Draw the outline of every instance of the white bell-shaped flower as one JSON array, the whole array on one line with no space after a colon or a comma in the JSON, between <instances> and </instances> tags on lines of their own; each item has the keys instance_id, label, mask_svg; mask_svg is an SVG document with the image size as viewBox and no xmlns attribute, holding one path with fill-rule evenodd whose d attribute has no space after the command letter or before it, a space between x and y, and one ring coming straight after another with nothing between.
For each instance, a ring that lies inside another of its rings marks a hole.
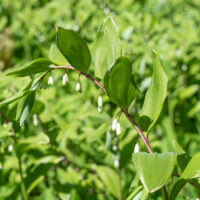
<instances>
[{"instance_id":1,"label":"white bell-shaped flower","mask_svg":"<svg viewBox=\"0 0 200 200\"><path fill-rule=\"evenodd\" d=\"M62 84L65 85L66 85L66 84L68 81L68 75L66 73L63 75Z\"/></svg>"},{"instance_id":2,"label":"white bell-shaped flower","mask_svg":"<svg viewBox=\"0 0 200 200\"><path fill-rule=\"evenodd\" d=\"M53 78L50 74L48 81L48 85L53 85Z\"/></svg>"},{"instance_id":3,"label":"white bell-shaped flower","mask_svg":"<svg viewBox=\"0 0 200 200\"><path fill-rule=\"evenodd\" d=\"M11 143L8 147L8 151L11 152L13 151L13 145Z\"/></svg>"},{"instance_id":4,"label":"white bell-shaped flower","mask_svg":"<svg viewBox=\"0 0 200 200\"><path fill-rule=\"evenodd\" d=\"M119 159L117 157L114 161L114 167L118 168L119 166Z\"/></svg>"},{"instance_id":5,"label":"white bell-shaped flower","mask_svg":"<svg viewBox=\"0 0 200 200\"><path fill-rule=\"evenodd\" d=\"M121 129L120 124L121 123L117 122L116 133L118 135L122 134L121 133Z\"/></svg>"},{"instance_id":6,"label":"white bell-shaped flower","mask_svg":"<svg viewBox=\"0 0 200 200\"><path fill-rule=\"evenodd\" d=\"M98 107L98 112L101 113L102 111L102 107Z\"/></svg>"},{"instance_id":7,"label":"white bell-shaped flower","mask_svg":"<svg viewBox=\"0 0 200 200\"><path fill-rule=\"evenodd\" d=\"M76 92L80 92L81 90L81 84L79 80L76 85Z\"/></svg>"},{"instance_id":8,"label":"white bell-shaped flower","mask_svg":"<svg viewBox=\"0 0 200 200\"><path fill-rule=\"evenodd\" d=\"M115 144L112 148L113 151L117 151L117 146Z\"/></svg>"},{"instance_id":9,"label":"white bell-shaped flower","mask_svg":"<svg viewBox=\"0 0 200 200\"><path fill-rule=\"evenodd\" d=\"M36 126L38 125L38 119L36 114L34 114L33 117L33 125Z\"/></svg>"},{"instance_id":10,"label":"white bell-shaped flower","mask_svg":"<svg viewBox=\"0 0 200 200\"><path fill-rule=\"evenodd\" d=\"M102 112L102 108L103 104L102 97L100 95L98 98L98 112L101 113Z\"/></svg>"},{"instance_id":11,"label":"white bell-shaped flower","mask_svg":"<svg viewBox=\"0 0 200 200\"><path fill-rule=\"evenodd\" d=\"M117 126L117 119L114 118L113 122L112 123L112 130L115 131Z\"/></svg>"},{"instance_id":12,"label":"white bell-shaped flower","mask_svg":"<svg viewBox=\"0 0 200 200\"><path fill-rule=\"evenodd\" d=\"M139 148L140 148L138 143L137 142L134 148L134 153L138 153L139 152Z\"/></svg>"}]
</instances>

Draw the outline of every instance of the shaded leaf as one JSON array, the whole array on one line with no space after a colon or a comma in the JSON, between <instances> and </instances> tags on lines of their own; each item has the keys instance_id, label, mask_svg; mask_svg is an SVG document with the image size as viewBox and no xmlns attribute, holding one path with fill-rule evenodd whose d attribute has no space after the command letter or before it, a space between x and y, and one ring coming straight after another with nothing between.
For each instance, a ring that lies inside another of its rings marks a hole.
<instances>
[{"instance_id":1,"label":"shaded leaf","mask_svg":"<svg viewBox=\"0 0 200 200\"><path fill-rule=\"evenodd\" d=\"M58 27L57 32L57 43L58 47L63 55L64 55L72 66L78 70L79 70L82 72L86 72L88 69L90 65L91 61L91 57L89 49L85 41L75 32L71 30L65 29L61 27Z\"/></svg>"},{"instance_id":2,"label":"shaded leaf","mask_svg":"<svg viewBox=\"0 0 200 200\"><path fill-rule=\"evenodd\" d=\"M16 118L17 122L19 119L20 126L22 126L27 117L31 110L34 104L35 98L35 91L33 91L27 95L20 100L18 104Z\"/></svg>"},{"instance_id":3,"label":"shaded leaf","mask_svg":"<svg viewBox=\"0 0 200 200\"><path fill-rule=\"evenodd\" d=\"M124 110L127 110L129 106L132 102L134 98L138 95L139 91L138 90L134 84L131 74L132 74L132 69L130 61L125 57L119 57L115 62L111 69L108 71L104 79L104 85L109 96L111 101L120 107Z\"/></svg>"}]
</instances>

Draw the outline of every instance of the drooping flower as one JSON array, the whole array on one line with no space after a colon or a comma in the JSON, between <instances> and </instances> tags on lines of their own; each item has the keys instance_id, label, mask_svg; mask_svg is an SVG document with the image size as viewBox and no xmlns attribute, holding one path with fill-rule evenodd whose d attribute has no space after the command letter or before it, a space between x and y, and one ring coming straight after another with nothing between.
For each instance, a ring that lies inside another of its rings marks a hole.
<instances>
[{"instance_id":1,"label":"drooping flower","mask_svg":"<svg viewBox=\"0 0 200 200\"><path fill-rule=\"evenodd\" d=\"M48 85L53 85L53 78L50 74L48 81Z\"/></svg>"},{"instance_id":2,"label":"drooping flower","mask_svg":"<svg viewBox=\"0 0 200 200\"><path fill-rule=\"evenodd\" d=\"M121 123L117 122L116 133L118 135L122 134L121 133L121 129L120 124Z\"/></svg>"},{"instance_id":3,"label":"drooping flower","mask_svg":"<svg viewBox=\"0 0 200 200\"><path fill-rule=\"evenodd\" d=\"M134 153L138 153L139 151L139 145L140 144L136 143L134 149Z\"/></svg>"},{"instance_id":4,"label":"drooping flower","mask_svg":"<svg viewBox=\"0 0 200 200\"><path fill-rule=\"evenodd\" d=\"M81 92L81 84L79 80L76 85L76 92Z\"/></svg>"},{"instance_id":5,"label":"drooping flower","mask_svg":"<svg viewBox=\"0 0 200 200\"><path fill-rule=\"evenodd\" d=\"M66 84L68 81L68 75L66 73L63 75L62 84L65 85L66 85Z\"/></svg>"},{"instance_id":6,"label":"drooping flower","mask_svg":"<svg viewBox=\"0 0 200 200\"><path fill-rule=\"evenodd\" d=\"M102 111L103 104L102 97L100 95L98 98L98 112L101 113Z\"/></svg>"},{"instance_id":7,"label":"drooping flower","mask_svg":"<svg viewBox=\"0 0 200 200\"><path fill-rule=\"evenodd\" d=\"M114 118L113 122L112 123L112 130L115 131L117 126L117 119Z\"/></svg>"}]
</instances>

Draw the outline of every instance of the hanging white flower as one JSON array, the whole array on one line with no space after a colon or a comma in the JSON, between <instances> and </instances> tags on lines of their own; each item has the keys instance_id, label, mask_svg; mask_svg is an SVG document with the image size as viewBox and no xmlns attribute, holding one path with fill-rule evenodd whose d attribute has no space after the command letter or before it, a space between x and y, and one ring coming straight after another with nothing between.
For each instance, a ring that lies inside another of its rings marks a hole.
<instances>
[{"instance_id":1,"label":"hanging white flower","mask_svg":"<svg viewBox=\"0 0 200 200\"><path fill-rule=\"evenodd\" d=\"M34 114L33 117L33 125L36 126L38 125L38 119L36 114Z\"/></svg>"},{"instance_id":2,"label":"hanging white flower","mask_svg":"<svg viewBox=\"0 0 200 200\"><path fill-rule=\"evenodd\" d=\"M103 104L102 97L100 95L98 98L98 112L101 113L102 112L102 108Z\"/></svg>"},{"instance_id":3,"label":"hanging white flower","mask_svg":"<svg viewBox=\"0 0 200 200\"><path fill-rule=\"evenodd\" d=\"M112 123L112 129L113 131L116 130L117 123L117 119L114 118L113 122Z\"/></svg>"},{"instance_id":4,"label":"hanging white flower","mask_svg":"<svg viewBox=\"0 0 200 200\"><path fill-rule=\"evenodd\" d=\"M99 96L98 99L98 107L102 107L103 103L102 98L102 96Z\"/></svg>"},{"instance_id":5,"label":"hanging white flower","mask_svg":"<svg viewBox=\"0 0 200 200\"><path fill-rule=\"evenodd\" d=\"M48 85L53 85L53 78L50 74L48 81Z\"/></svg>"},{"instance_id":6,"label":"hanging white flower","mask_svg":"<svg viewBox=\"0 0 200 200\"><path fill-rule=\"evenodd\" d=\"M117 151L117 146L115 145L112 147L113 151Z\"/></svg>"},{"instance_id":7,"label":"hanging white flower","mask_svg":"<svg viewBox=\"0 0 200 200\"><path fill-rule=\"evenodd\" d=\"M114 161L114 167L118 168L119 166L119 161L117 157Z\"/></svg>"},{"instance_id":8,"label":"hanging white flower","mask_svg":"<svg viewBox=\"0 0 200 200\"><path fill-rule=\"evenodd\" d=\"M121 133L121 129L120 124L121 123L117 122L116 133L118 135L122 134Z\"/></svg>"},{"instance_id":9,"label":"hanging white flower","mask_svg":"<svg viewBox=\"0 0 200 200\"><path fill-rule=\"evenodd\" d=\"M76 85L76 92L80 92L81 90L81 83L78 81Z\"/></svg>"},{"instance_id":10,"label":"hanging white flower","mask_svg":"<svg viewBox=\"0 0 200 200\"><path fill-rule=\"evenodd\" d=\"M102 107L98 107L98 112L101 113L102 111Z\"/></svg>"},{"instance_id":11,"label":"hanging white flower","mask_svg":"<svg viewBox=\"0 0 200 200\"><path fill-rule=\"evenodd\" d=\"M138 143L137 142L134 148L134 153L138 153L139 152L139 148L140 148Z\"/></svg>"},{"instance_id":12,"label":"hanging white flower","mask_svg":"<svg viewBox=\"0 0 200 200\"><path fill-rule=\"evenodd\" d=\"M11 152L13 151L13 145L11 143L8 147L8 151Z\"/></svg>"},{"instance_id":13,"label":"hanging white flower","mask_svg":"<svg viewBox=\"0 0 200 200\"><path fill-rule=\"evenodd\" d=\"M68 81L68 75L66 73L63 75L62 84L65 85L66 85L66 84Z\"/></svg>"}]
</instances>

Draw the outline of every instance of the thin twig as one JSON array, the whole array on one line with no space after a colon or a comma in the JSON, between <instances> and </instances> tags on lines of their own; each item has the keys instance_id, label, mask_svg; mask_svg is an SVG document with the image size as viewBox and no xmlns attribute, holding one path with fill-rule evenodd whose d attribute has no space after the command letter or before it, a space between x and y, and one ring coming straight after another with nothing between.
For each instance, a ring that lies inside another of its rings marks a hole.
<instances>
[{"instance_id":1,"label":"thin twig","mask_svg":"<svg viewBox=\"0 0 200 200\"><path fill-rule=\"evenodd\" d=\"M66 69L70 69L78 73L83 75L87 78L93 82L104 91L104 93L108 94L107 93L106 90L103 85L90 75L88 73L84 72L84 73L80 71L69 65L70 66L55 66L51 68L56 69L62 69L62 68Z\"/></svg>"}]
</instances>

